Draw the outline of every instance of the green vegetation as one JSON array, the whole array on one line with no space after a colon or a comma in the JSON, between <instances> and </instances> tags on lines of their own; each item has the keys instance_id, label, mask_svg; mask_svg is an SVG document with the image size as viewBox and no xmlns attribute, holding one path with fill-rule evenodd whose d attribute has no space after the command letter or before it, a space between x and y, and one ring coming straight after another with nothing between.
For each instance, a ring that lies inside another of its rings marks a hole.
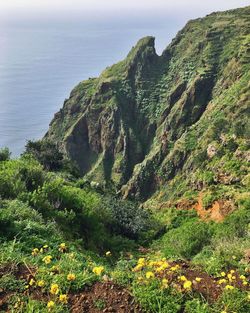
<instances>
[{"instance_id":1,"label":"green vegetation","mask_svg":"<svg viewBox=\"0 0 250 313\"><path fill-rule=\"evenodd\" d=\"M168 209L152 214L131 201L121 200L114 195L110 196L99 187L77 178L64 171L50 172L44 170L42 165L30 155L24 154L21 158L14 160L5 160L0 163L1 190L0 211L0 286L3 294L8 296L0 309L8 308L16 312L60 312L69 310L75 294L83 292L100 281L111 280L119 285L129 289L141 307L148 312L179 312L184 309L188 312L219 312L226 308L230 312L247 313L250 307L249 294L249 259L248 250L250 245L249 228L250 223L249 210L249 200L239 199L239 208L220 223L200 221L195 211ZM98 310L104 310L107 304L102 298L96 298L92 304ZM139 245L147 246L142 258ZM204 284L208 284L208 288L204 293ZM217 288L217 295L211 292Z\"/></svg>"},{"instance_id":2,"label":"green vegetation","mask_svg":"<svg viewBox=\"0 0 250 313\"><path fill-rule=\"evenodd\" d=\"M106 69L99 78L91 78L75 87L61 109L55 116L45 137L37 142L29 141L22 156L13 160L7 148L0 149L0 311L23 313L44 312L106 312L205 313L250 313L250 246L249 111L249 46L248 23L250 6L242 9L210 14L206 18L189 21L160 57L156 53L152 36L141 39L124 60Z\"/></svg>"}]
</instances>

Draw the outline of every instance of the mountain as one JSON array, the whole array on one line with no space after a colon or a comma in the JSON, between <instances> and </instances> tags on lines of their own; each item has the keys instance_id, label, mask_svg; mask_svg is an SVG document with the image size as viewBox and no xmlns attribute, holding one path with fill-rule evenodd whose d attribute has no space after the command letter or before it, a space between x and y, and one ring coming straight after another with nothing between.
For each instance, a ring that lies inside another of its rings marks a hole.
<instances>
[{"instance_id":1,"label":"mountain","mask_svg":"<svg viewBox=\"0 0 250 313\"><path fill-rule=\"evenodd\" d=\"M213 190L216 185L216 193L222 192L226 198L240 188L245 191L249 180L248 167L250 159L249 149L250 73L250 6L243 8L222 12L213 13L205 17L189 21L160 56L156 54L153 37L142 38L131 50L125 60L105 69L98 78L91 78L78 84L73 90L60 111L55 114L45 138L57 143L66 156L75 161L83 175L88 179L96 182L113 184L124 198L133 198L143 201L151 198L161 202L175 199L188 193L189 198L197 197L201 190L208 193L207 197L216 199Z\"/></svg>"}]
</instances>

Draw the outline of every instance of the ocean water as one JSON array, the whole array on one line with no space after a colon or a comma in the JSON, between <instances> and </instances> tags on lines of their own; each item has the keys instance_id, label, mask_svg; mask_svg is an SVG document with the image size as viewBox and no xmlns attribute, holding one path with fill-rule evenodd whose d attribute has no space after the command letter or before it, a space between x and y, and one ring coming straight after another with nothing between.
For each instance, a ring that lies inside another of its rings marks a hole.
<instances>
[{"instance_id":1,"label":"ocean water","mask_svg":"<svg viewBox=\"0 0 250 313\"><path fill-rule=\"evenodd\" d=\"M100 19L88 17L88 19L78 17L68 20L63 18L36 19L28 18L6 22L0 25L0 147L9 146L13 156L18 156L23 150L27 140L35 140L43 137L55 112L62 106L64 99L68 97L71 90L77 83L85 79L98 76L104 68L124 58L132 47L142 36L151 35L156 37L156 50L160 54L184 23L184 19L172 18L157 18L151 19L147 16L143 16L131 18L129 17L121 19L112 17Z\"/></svg>"}]
</instances>

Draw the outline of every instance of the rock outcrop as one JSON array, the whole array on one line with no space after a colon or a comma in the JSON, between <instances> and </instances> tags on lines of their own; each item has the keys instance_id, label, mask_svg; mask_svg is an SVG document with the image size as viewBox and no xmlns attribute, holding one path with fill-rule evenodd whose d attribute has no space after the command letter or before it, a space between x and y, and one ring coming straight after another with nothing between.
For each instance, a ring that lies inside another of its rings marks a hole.
<instances>
[{"instance_id":1,"label":"rock outcrop","mask_svg":"<svg viewBox=\"0 0 250 313\"><path fill-rule=\"evenodd\" d=\"M75 87L59 112L55 116L45 137L57 142L66 155L77 163L81 171L88 179L101 183L105 182L114 184L119 192L125 197L131 197L144 200L163 186L174 184L181 176L187 185L200 184L198 170L202 163L207 171L211 170L211 162L220 161L226 153L234 153L238 156L244 155L240 148L246 145L248 132L250 67L249 62L250 40L249 29L250 7L211 14L204 18L190 21L177 35L160 57L156 54L153 37L142 38L132 49L125 60L105 69L99 77L84 81ZM232 134L234 143L226 146L222 143L220 137L224 134Z\"/></svg>"}]
</instances>

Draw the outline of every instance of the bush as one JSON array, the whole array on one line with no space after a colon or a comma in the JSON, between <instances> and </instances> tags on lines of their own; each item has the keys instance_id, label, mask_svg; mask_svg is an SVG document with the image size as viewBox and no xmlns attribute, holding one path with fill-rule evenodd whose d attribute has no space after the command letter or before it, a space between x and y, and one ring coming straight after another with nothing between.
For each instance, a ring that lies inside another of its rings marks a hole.
<instances>
[{"instance_id":1,"label":"bush","mask_svg":"<svg viewBox=\"0 0 250 313\"><path fill-rule=\"evenodd\" d=\"M210 242L210 238L211 236L208 224L194 219L183 224L179 227L171 230L164 235L162 241L163 250L166 257L171 257L175 256L187 258L191 258L199 252L200 252L202 248Z\"/></svg>"},{"instance_id":2,"label":"bush","mask_svg":"<svg viewBox=\"0 0 250 313\"><path fill-rule=\"evenodd\" d=\"M42 164L46 170L58 170L62 169L63 163L63 155L59 150L56 144L49 140L40 140L38 141L28 141L25 148L26 148L26 154L30 154Z\"/></svg>"},{"instance_id":3,"label":"bush","mask_svg":"<svg viewBox=\"0 0 250 313\"><path fill-rule=\"evenodd\" d=\"M16 279L15 276L10 273L6 274L4 274L4 275L0 277L0 284L1 288L5 291L17 291L21 292L25 290L25 281Z\"/></svg>"},{"instance_id":4,"label":"bush","mask_svg":"<svg viewBox=\"0 0 250 313\"><path fill-rule=\"evenodd\" d=\"M219 274L221 270L225 269L236 268L240 268L244 269L247 264L244 261L244 256L245 252L250 245L249 230L249 224L250 222L249 211L244 207L237 210L227 217L223 223L217 223L213 224L211 228L213 235L210 245L204 248L194 259L195 262L204 266L207 272L211 274Z\"/></svg>"},{"instance_id":5,"label":"bush","mask_svg":"<svg viewBox=\"0 0 250 313\"><path fill-rule=\"evenodd\" d=\"M11 160L6 162L0 163L0 196L4 199L17 198L21 194L28 191L32 191L40 186L43 182L45 177L45 173L43 172L42 167L37 161L30 157L24 157L17 160Z\"/></svg>"},{"instance_id":6,"label":"bush","mask_svg":"<svg viewBox=\"0 0 250 313\"><path fill-rule=\"evenodd\" d=\"M122 235L127 237L131 239L138 239L143 232L149 230L150 226L150 222L149 213L144 209L139 207L138 204L131 201L126 201L115 198L107 198L103 203L103 208L107 213L108 218L107 222L107 226L112 233Z\"/></svg>"},{"instance_id":7,"label":"bush","mask_svg":"<svg viewBox=\"0 0 250 313\"><path fill-rule=\"evenodd\" d=\"M56 227L55 223L47 221L45 224L45 222L40 214L26 204L22 202L17 200L11 201L6 201L0 205L0 239L9 241L14 239L20 241L20 244L24 251L29 251L32 247L37 245L41 245L49 241L55 241L62 240Z\"/></svg>"},{"instance_id":8,"label":"bush","mask_svg":"<svg viewBox=\"0 0 250 313\"><path fill-rule=\"evenodd\" d=\"M79 170L75 163L65 158L64 154L60 151L58 146L52 141L48 139L44 139L37 141L27 141L26 147L25 154L29 154L33 156L38 162L42 164L45 170L52 171L57 171L64 170L68 172L77 177L79 177Z\"/></svg>"},{"instance_id":9,"label":"bush","mask_svg":"<svg viewBox=\"0 0 250 313\"><path fill-rule=\"evenodd\" d=\"M0 149L0 162L3 161L8 161L10 159L11 153L7 147Z\"/></svg>"}]
</instances>

